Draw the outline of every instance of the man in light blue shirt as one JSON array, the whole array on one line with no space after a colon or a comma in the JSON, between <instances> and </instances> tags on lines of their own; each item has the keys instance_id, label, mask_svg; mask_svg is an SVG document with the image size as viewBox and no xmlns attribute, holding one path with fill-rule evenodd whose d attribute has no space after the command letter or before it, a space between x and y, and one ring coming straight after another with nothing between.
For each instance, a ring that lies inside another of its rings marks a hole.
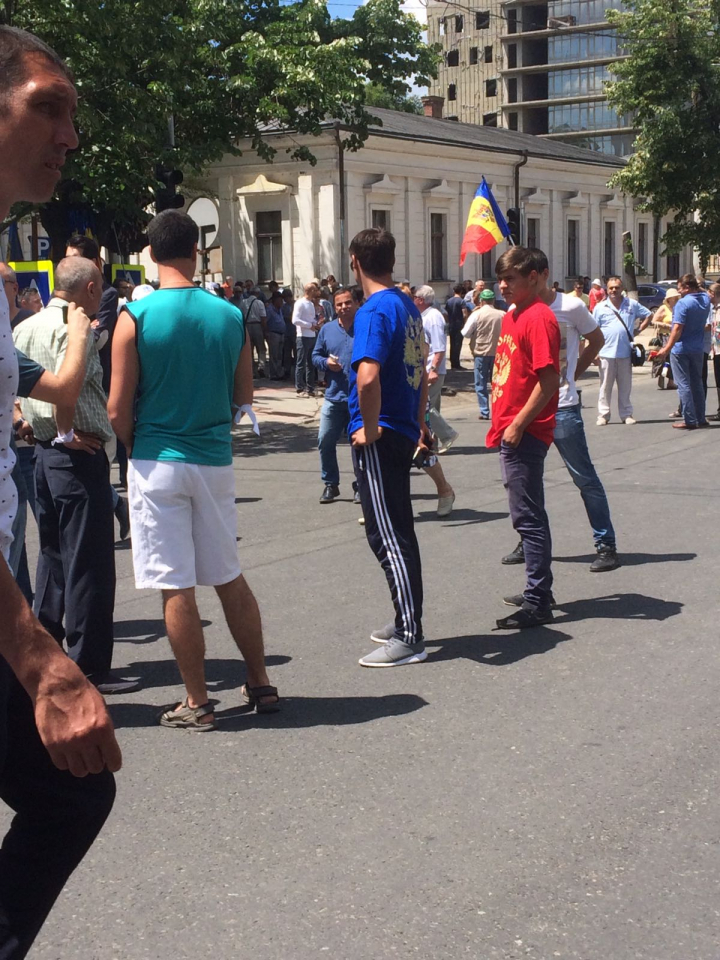
<instances>
[{"instance_id":1,"label":"man in light blue shirt","mask_svg":"<svg viewBox=\"0 0 720 960\"><path fill-rule=\"evenodd\" d=\"M596 305L593 311L593 316L603 334L605 342L599 354L601 384L598 402L598 417L596 423L599 427L606 425L610 419L613 388L617 382L619 418L624 424L635 424L630 396L632 384L631 347L637 322L650 315L650 311L637 301L631 300L623 294L623 283L620 277L610 277L607 282L607 298Z\"/></svg>"},{"instance_id":2,"label":"man in light blue shirt","mask_svg":"<svg viewBox=\"0 0 720 960\"><path fill-rule=\"evenodd\" d=\"M676 429L692 429L708 426L705 407L705 389L703 385L703 365L706 333L705 329L709 321L711 307L710 296L701 290L694 274L686 274L678 282L678 288L681 298L674 308L670 338L665 346L658 353L658 357L666 358L669 353L674 380L677 386L683 418L672 425Z\"/></svg>"}]
</instances>

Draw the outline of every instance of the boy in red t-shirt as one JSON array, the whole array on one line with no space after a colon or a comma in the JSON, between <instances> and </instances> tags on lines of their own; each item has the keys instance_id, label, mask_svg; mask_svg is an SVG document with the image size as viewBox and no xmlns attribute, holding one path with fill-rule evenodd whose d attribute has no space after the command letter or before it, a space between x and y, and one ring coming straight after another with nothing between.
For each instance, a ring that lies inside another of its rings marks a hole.
<instances>
[{"instance_id":1,"label":"boy in red t-shirt","mask_svg":"<svg viewBox=\"0 0 720 960\"><path fill-rule=\"evenodd\" d=\"M552 607L551 534L544 503L544 461L553 439L558 402L560 331L553 311L538 299L537 290L543 284L538 257L528 248L514 247L499 258L496 267L502 297L514 306L504 316L496 354L492 385L492 424L485 441L488 447L499 447L502 476L507 491L512 522L523 543L526 568L526 586L521 607L515 614L496 621L498 627L519 629L548 623L553 620Z\"/></svg>"}]
</instances>

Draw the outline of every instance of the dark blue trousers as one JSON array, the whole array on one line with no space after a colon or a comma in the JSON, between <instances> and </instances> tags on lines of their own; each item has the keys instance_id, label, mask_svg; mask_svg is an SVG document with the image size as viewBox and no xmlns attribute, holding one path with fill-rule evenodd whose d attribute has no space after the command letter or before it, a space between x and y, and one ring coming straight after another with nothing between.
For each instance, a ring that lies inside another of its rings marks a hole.
<instances>
[{"instance_id":1,"label":"dark blue trousers","mask_svg":"<svg viewBox=\"0 0 720 960\"><path fill-rule=\"evenodd\" d=\"M37 514L41 551L38 565L34 610L39 620L52 636L60 642L65 639L69 655L87 676L99 678L110 671L113 647L113 615L115 592L114 521L108 462L103 449L91 454L39 442L36 447L36 480Z\"/></svg>"},{"instance_id":2,"label":"dark blue trousers","mask_svg":"<svg viewBox=\"0 0 720 960\"><path fill-rule=\"evenodd\" d=\"M502 441L500 452L500 459L503 482L508 493L509 509L513 526L523 542L526 568L526 587L524 593L525 602L536 610L550 607L553 579L551 567L552 553L551 534L544 501L544 464L549 448L541 441L525 431L518 447L514 448Z\"/></svg>"},{"instance_id":3,"label":"dark blue trousers","mask_svg":"<svg viewBox=\"0 0 720 960\"><path fill-rule=\"evenodd\" d=\"M112 808L115 795L115 779L109 771L79 779L54 767L38 735L30 699L12 674L4 660L0 659L0 798L16 813L0 848L0 960L21 960L27 953L65 883L94 841Z\"/></svg>"}]
</instances>

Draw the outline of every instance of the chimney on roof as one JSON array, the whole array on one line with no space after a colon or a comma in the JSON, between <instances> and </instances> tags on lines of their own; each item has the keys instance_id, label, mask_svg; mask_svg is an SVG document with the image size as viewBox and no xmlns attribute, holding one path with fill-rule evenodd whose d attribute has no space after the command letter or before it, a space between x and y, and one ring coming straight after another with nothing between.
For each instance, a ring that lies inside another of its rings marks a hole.
<instances>
[{"instance_id":1,"label":"chimney on roof","mask_svg":"<svg viewBox=\"0 0 720 960\"><path fill-rule=\"evenodd\" d=\"M444 97L440 96L426 96L422 98L422 103L425 116L438 119L442 119L444 102Z\"/></svg>"}]
</instances>

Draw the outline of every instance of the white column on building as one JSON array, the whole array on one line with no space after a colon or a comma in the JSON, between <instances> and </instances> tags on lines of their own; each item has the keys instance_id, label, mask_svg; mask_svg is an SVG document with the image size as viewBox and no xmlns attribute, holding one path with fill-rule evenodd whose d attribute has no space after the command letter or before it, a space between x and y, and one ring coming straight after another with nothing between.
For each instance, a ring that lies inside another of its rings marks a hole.
<instances>
[{"instance_id":1,"label":"white column on building","mask_svg":"<svg viewBox=\"0 0 720 960\"><path fill-rule=\"evenodd\" d=\"M311 174L299 174L298 179L297 201L298 221L293 244L294 250L294 271L293 284L296 290L300 290L315 274L314 250L316 245L316 237L313 194L313 179Z\"/></svg>"}]
</instances>

